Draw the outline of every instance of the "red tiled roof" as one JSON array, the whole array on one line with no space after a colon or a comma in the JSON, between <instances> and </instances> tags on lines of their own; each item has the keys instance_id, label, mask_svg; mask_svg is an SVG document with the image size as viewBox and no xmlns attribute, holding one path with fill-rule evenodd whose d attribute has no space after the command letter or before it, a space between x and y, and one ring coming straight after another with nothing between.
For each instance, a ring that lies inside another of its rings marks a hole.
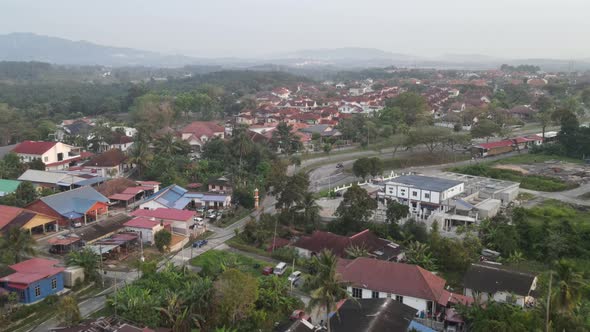
<instances>
[{"instance_id":1,"label":"red tiled roof","mask_svg":"<svg viewBox=\"0 0 590 332\"><path fill-rule=\"evenodd\" d=\"M493 142L478 144L477 147L480 147L486 149L491 149L495 148L512 146L515 143L511 140L504 140L500 141Z\"/></svg>"},{"instance_id":2,"label":"red tiled roof","mask_svg":"<svg viewBox=\"0 0 590 332\"><path fill-rule=\"evenodd\" d=\"M437 302L445 307L449 302L455 304L469 305L473 303L474 299L471 297L458 294L452 293L446 290L443 290L440 298Z\"/></svg>"},{"instance_id":3,"label":"red tiled roof","mask_svg":"<svg viewBox=\"0 0 590 332\"><path fill-rule=\"evenodd\" d=\"M135 195L133 194L127 194L117 193L119 194L115 194L108 196L108 198L113 200L128 201L135 197Z\"/></svg>"},{"instance_id":4,"label":"red tiled roof","mask_svg":"<svg viewBox=\"0 0 590 332\"><path fill-rule=\"evenodd\" d=\"M24 141L18 145L11 151L16 153L36 155L42 155L53 147L58 143L56 142L34 141Z\"/></svg>"},{"instance_id":5,"label":"red tiled roof","mask_svg":"<svg viewBox=\"0 0 590 332\"><path fill-rule=\"evenodd\" d=\"M97 155L88 161L84 166L91 167L112 167L117 166L124 162L128 158L121 150L117 149L112 149L101 154Z\"/></svg>"},{"instance_id":6,"label":"red tiled roof","mask_svg":"<svg viewBox=\"0 0 590 332\"><path fill-rule=\"evenodd\" d=\"M10 268L16 271L16 273L1 278L0 281L22 284L28 284L59 273L66 269L62 267L56 267L55 265L59 264L59 261L55 260L39 258L33 258L10 266Z\"/></svg>"},{"instance_id":7,"label":"red tiled roof","mask_svg":"<svg viewBox=\"0 0 590 332\"><path fill-rule=\"evenodd\" d=\"M0 205L0 229L2 229L20 214L23 212L23 209L15 207L3 205Z\"/></svg>"},{"instance_id":8,"label":"red tiled roof","mask_svg":"<svg viewBox=\"0 0 590 332\"><path fill-rule=\"evenodd\" d=\"M391 262L363 257L354 260L348 264L338 269L338 271L345 282L350 282L354 286L377 291L435 301L439 301L443 293L446 281L430 272L416 265Z\"/></svg>"},{"instance_id":9,"label":"red tiled roof","mask_svg":"<svg viewBox=\"0 0 590 332\"><path fill-rule=\"evenodd\" d=\"M195 121L185 127L180 131L184 134L192 134L199 138L203 136L206 136L210 138L216 134L223 133L225 132L225 128L221 126L214 122Z\"/></svg>"},{"instance_id":10,"label":"red tiled roof","mask_svg":"<svg viewBox=\"0 0 590 332\"><path fill-rule=\"evenodd\" d=\"M302 237L293 245L296 247L306 249L313 252L319 252L325 249L329 249L336 255L342 257L346 255L345 251L349 246L354 245L360 246L363 245L370 251L372 251L380 249L387 245L388 241L381 239L369 230L367 229L350 237L343 236L328 232L320 231L316 231L310 236Z\"/></svg>"},{"instance_id":11,"label":"red tiled roof","mask_svg":"<svg viewBox=\"0 0 590 332\"><path fill-rule=\"evenodd\" d=\"M132 212L131 215L137 217L141 217L161 219L167 220L186 221L192 218L195 214L193 211L183 210L164 208L159 208L154 210L149 210L139 209Z\"/></svg>"}]
</instances>

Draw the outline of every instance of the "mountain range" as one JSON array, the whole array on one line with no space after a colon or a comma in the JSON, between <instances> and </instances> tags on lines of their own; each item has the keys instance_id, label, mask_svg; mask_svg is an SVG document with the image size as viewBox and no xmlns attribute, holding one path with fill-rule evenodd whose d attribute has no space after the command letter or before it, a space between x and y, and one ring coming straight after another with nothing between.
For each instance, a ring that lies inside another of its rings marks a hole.
<instances>
[{"instance_id":1,"label":"mountain range","mask_svg":"<svg viewBox=\"0 0 590 332\"><path fill-rule=\"evenodd\" d=\"M325 49L308 49L273 55L263 59L231 58L198 58L181 55L172 55L128 48L105 46L85 41L74 41L62 38L26 33L11 33L0 36L0 61L37 61L63 65L93 65L116 66L179 67L187 65L213 65L228 68L246 68L271 64L283 66L315 68L313 67L352 68L383 67L390 66L471 69L482 69L497 68L502 64L536 64L547 70L568 70L571 65L571 61L548 59L531 59L521 60L505 59L473 54L469 55L451 54L438 57L421 57L408 54L394 53L372 48L357 48L353 47ZM590 68L590 62L586 60L576 61L576 69Z\"/></svg>"}]
</instances>

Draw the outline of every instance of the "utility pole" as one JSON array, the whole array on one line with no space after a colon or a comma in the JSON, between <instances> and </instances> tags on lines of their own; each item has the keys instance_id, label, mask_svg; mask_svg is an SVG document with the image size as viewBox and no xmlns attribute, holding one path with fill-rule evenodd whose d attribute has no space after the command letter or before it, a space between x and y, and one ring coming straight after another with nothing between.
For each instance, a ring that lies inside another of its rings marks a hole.
<instances>
[{"instance_id":1,"label":"utility pole","mask_svg":"<svg viewBox=\"0 0 590 332\"><path fill-rule=\"evenodd\" d=\"M552 282L552 276L553 274L551 270L550 272L550 279L549 283L547 299L546 304L546 332L549 332L549 323L550 305L551 294Z\"/></svg>"},{"instance_id":2,"label":"utility pole","mask_svg":"<svg viewBox=\"0 0 590 332\"><path fill-rule=\"evenodd\" d=\"M100 264L101 276L102 286L103 290L105 286L104 279L104 271L102 255L102 246L103 245L99 244L99 252Z\"/></svg>"}]
</instances>

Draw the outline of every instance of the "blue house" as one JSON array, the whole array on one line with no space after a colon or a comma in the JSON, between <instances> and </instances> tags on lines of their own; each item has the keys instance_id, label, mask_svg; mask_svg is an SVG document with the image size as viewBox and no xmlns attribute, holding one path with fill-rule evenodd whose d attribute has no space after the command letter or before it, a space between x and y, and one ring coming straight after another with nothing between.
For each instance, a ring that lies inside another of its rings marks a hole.
<instances>
[{"instance_id":1,"label":"blue house","mask_svg":"<svg viewBox=\"0 0 590 332\"><path fill-rule=\"evenodd\" d=\"M63 276L64 267L58 267L59 261L39 258L34 258L9 266L16 272L0 279L0 286L8 291L18 293L20 303L33 303L42 300L49 295L58 293L64 289Z\"/></svg>"}]
</instances>

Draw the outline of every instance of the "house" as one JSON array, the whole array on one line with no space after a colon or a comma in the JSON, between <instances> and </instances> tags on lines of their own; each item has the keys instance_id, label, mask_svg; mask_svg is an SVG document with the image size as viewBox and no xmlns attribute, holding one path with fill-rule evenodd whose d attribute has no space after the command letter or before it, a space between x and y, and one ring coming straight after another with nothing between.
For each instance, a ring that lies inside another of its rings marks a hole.
<instances>
[{"instance_id":1,"label":"house","mask_svg":"<svg viewBox=\"0 0 590 332\"><path fill-rule=\"evenodd\" d=\"M27 181L32 183L35 188L40 191L45 188L52 189L56 191L67 190L73 187L75 183L86 180L86 179L76 175L60 172L43 171L39 170L28 169L17 179L20 181Z\"/></svg>"},{"instance_id":2,"label":"house","mask_svg":"<svg viewBox=\"0 0 590 332\"><path fill-rule=\"evenodd\" d=\"M227 193L209 193L191 192L177 185L171 185L157 192L140 205L140 209L147 209L151 210L159 208L168 208L181 210L185 208L190 204L194 207L199 207L201 206L213 208L225 208L231 206L231 194Z\"/></svg>"},{"instance_id":3,"label":"house","mask_svg":"<svg viewBox=\"0 0 590 332\"><path fill-rule=\"evenodd\" d=\"M88 157L88 154L82 152L81 148L76 147L59 142L29 141L24 141L18 145L11 151L18 155L23 162L30 162L36 159L40 159L45 165L47 170L59 170L68 168L84 158Z\"/></svg>"},{"instance_id":4,"label":"house","mask_svg":"<svg viewBox=\"0 0 590 332\"><path fill-rule=\"evenodd\" d=\"M21 208L3 205L0 205L0 232L5 233L10 229L16 227L24 230L28 230L31 234L44 234L47 232L58 231L59 227L57 218Z\"/></svg>"},{"instance_id":5,"label":"house","mask_svg":"<svg viewBox=\"0 0 590 332\"><path fill-rule=\"evenodd\" d=\"M448 200L464 191L464 183L460 181L442 178L418 175L403 175L395 178L385 184L384 198L394 200L410 207L410 213L422 216L427 216L436 211L443 211L448 209Z\"/></svg>"},{"instance_id":6,"label":"house","mask_svg":"<svg viewBox=\"0 0 590 332\"><path fill-rule=\"evenodd\" d=\"M194 151L200 151L203 146L210 140L215 137L224 138L225 132L225 128L221 126L215 122L211 121L196 121L184 127L181 131L181 139L187 141Z\"/></svg>"},{"instance_id":7,"label":"house","mask_svg":"<svg viewBox=\"0 0 590 332\"><path fill-rule=\"evenodd\" d=\"M109 316L107 317L102 317L95 319L86 319L74 326L70 326L54 327L49 330L53 332L127 332L170 332L173 330L169 328L161 328L153 329L145 327L142 325L138 326L132 325L125 320L116 316Z\"/></svg>"},{"instance_id":8,"label":"house","mask_svg":"<svg viewBox=\"0 0 590 332\"><path fill-rule=\"evenodd\" d=\"M128 158L120 149L112 149L101 154L96 155L82 166L82 170L89 171L106 178L114 178L122 176L127 167L126 162Z\"/></svg>"},{"instance_id":9,"label":"house","mask_svg":"<svg viewBox=\"0 0 590 332\"><path fill-rule=\"evenodd\" d=\"M330 319L331 330L335 332L407 332L409 327L417 312L415 308L401 303L391 298L383 298L379 299L369 299L347 300L342 304L338 310L338 315L332 315Z\"/></svg>"},{"instance_id":10,"label":"house","mask_svg":"<svg viewBox=\"0 0 590 332\"><path fill-rule=\"evenodd\" d=\"M222 177L215 179L211 179L207 181L208 183L208 191L211 192L231 192L233 187L232 186L228 178L222 176Z\"/></svg>"},{"instance_id":11,"label":"house","mask_svg":"<svg viewBox=\"0 0 590 332\"><path fill-rule=\"evenodd\" d=\"M452 301L457 300L463 303L469 303L473 300L461 295L455 295L445 290L445 280L419 266L361 257L353 260L343 260L339 262L337 269L343 281L351 284L347 288L348 292L355 298L359 299L382 298L389 298L394 299L415 309L423 312L430 317L435 313L442 311Z\"/></svg>"},{"instance_id":12,"label":"house","mask_svg":"<svg viewBox=\"0 0 590 332\"><path fill-rule=\"evenodd\" d=\"M322 124L318 125L315 125L300 129L301 132L303 132L311 134L319 134L322 138L329 137L338 137L342 136L341 132L333 127L333 126Z\"/></svg>"},{"instance_id":13,"label":"house","mask_svg":"<svg viewBox=\"0 0 590 332\"><path fill-rule=\"evenodd\" d=\"M195 227L195 223L193 219L196 216L194 211L165 208L159 208L152 210L138 209L129 214L134 217L148 219L171 224L171 231L179 234L197 236L204 232L204 227Z\"/></svg>"},{"instance_id":14,"label":"house","mask_svg":"<svg viewBox=\"0 0 590 332\"><path fill-rule=\"evenodd\" d=\"M533 274L519 271L511 269L496 263L490 263L482 262L472 264L465 274L463 282L464 288L464 295L474 298L482 302L489 300L499 302L516 304L522 307L534 304L535 300L533 294L537 285L537 277Z\"/></svg>"},{"instance_id":15,"label":"house","mask_svg":"<svg viewBox=\"0 0 590 332\"><path fill-rule=\"evenodd\" d=\"M124 152L128 151L133 144L133 138L122 133L117 131L113 131L112 136L105 141L99 143L99 151L103 152L114 149L118 149Z\"/></svg>"},{"instance_id":16,"label":"house","mask_svg":"<svg viewBox=\"0 0 590 332\"><path fill-rule=\"evenodd\" d=\"M165 225L163 221L158 221L142 217L136 217L123 224L127 231L134 232L140 234L140 239L145 243L155 244L154 238L154 235L165 228ZM168 222L167 225L171 225Z\"/></svg>"},{"instance_id":17,"label":"house","mask_svg":"<svg viewBox=\"0 0 590 332\"><path fill-rule=\"evenodd\" d=\"M19 185L20 185L21 181L4 179L0 179L0 197L2 197L12 193L15 192Z\"/></svg>"},{"instance_id":18,"label":"house","mask_svg":"<svg viewBox=\"0 0 590 332\"><path fill-rule=\"evenodd\" d=\"M529 105L521 105L523 106L518 106L514 107L508 111L510 114L520 119L525 120L530 120L534 117L537 112L538 111L534 109Z\"/></svg>"},{"instance_id":19,"label":"house","mask_svg":"<svg viewBox=\"0 0 590 332\"><path fill-rule=\"evenodd\" d=\"M59 226L68 227L75 223L85 223L96 220L101 216L108 215L108 199L93 188L86 186L40 198L25 207L30 210L53 217L58 219Z\"/></svg>"},{"instance_id":20,"label":"house","mask_svg":"<svg viewBox=\"0 0 590 332\"><path fill-rule=\"evenodd\" d=\"M67 138L74 138L79 137L88 138L89 135L94 126L92 122L87 119L80 119L76 120L65 121L57 127L56 134L57 140L62 141Z\"/></svg>"},{"instance_id":21,"label":"house","mask_svg":"<svg viewBox=\"0 0 590 332\"><path fill-rule=\"evenodd\" d=\"M347 255L346 250L353 246L366 248L372 257L384 260L392 260L397 261L403 259L405 256L401 246L390 241L380 238L367 229L349 237L338 235L330 232L320 231L314 231L311 236L305 236L301 237L295 242L292 245L297 251L300 256L305 257L311 257L326 249L332 251L336 256L345 258Z\"/></svg>"},{"instance_id":22,"label":"house","mask_svg":"<svg viewBox=\"0 0 590 332\"><path fill-rule=\"evenodd\" d=\"M40 258L34 258L9 266L15 272L0 279L0 286L9 291L18 293L19 298L19 302L29 304L43 300L47 296L59 293L64 290L63 275L64 267L57 267L60 261Z\"/></svg>"}]
</instances>

